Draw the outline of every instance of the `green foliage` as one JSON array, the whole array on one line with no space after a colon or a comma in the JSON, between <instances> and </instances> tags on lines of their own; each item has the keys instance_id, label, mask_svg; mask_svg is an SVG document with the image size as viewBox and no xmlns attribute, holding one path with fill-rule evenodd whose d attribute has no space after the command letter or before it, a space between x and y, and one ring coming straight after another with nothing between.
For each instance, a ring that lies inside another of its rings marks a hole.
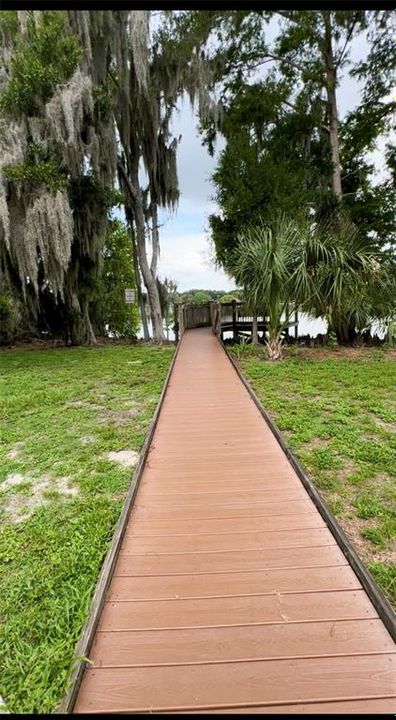
<instances>
[{"instance_id":1,"label":"green foliage","mask_svg":"<svg viewBox=\"0 0 396 720\"><path fill-rule=\"evenodd\" d=\"M383 251L376 259L386 269L378 283L379 293L366 277L359 283L356 273L349 276L333 263L332 268L334 288L340 276L345 284L345 296L336 309L331 307L332 323L339 339L352 341L355 331L363 332L375 318L388 316L390 306L395 304L395 287L389 277L396 272L384 249L395 243L394 219L395 189L389 179L379 184L375 183L372 168L365 155L374 149L379 136L389 133L395 103L386 97L390 93L395 55L391 11L285 11L242 11L211 13L192 12L179 22L186 33L195 31L205 45L212 73L212 80L220 95L223 111L218 119L203 116L200 128L210 153L218 130L225 137L226 143L213 176L220 213L210 217L210 225L218 261L232 274L233 254L241 232L263 220L268 222L273 213L285 213L289 216L331 221L337 217L340 201L334 194L334 168L331 156L329 119L332 103L330 92L345 71L364 80L362 103L334 129L340 145L342 208L358 229L360 247L354 247L360 253L365 242L368 252ZM364 61L351 61L351 47L366 32L370 51ZM267 33L267 23L282 15L277 35ZM334 57L334 74L328 73L327 60L329 48ZM387 153L390 172L394 174L394 150L390 147ZM257 70L267 68L257 81ZM215 35L218 42L210 45ZM326 282L331 281L326 271Z\"/></svg>"},{"instance_id":2,"label":"green foliage","mask_svg":"<svg viewBox=\"0 0 396 720\"><path fill-rule=\"evenodd\" d=\"M368 568L376 580L391 600L396 597L396 565L393 563L385 563L377 562L375 563L369 563Z\"/></svg>"},{"instance_id":3,"label":"green foliage","mask_svg":"<svg viewBox=\"0 0 396 720\"><path fill-rule=\"evenodd\" d=\"M387 334L387 343L391 346L395 346L396 344L396 319L391 319L388 325Z\"/></svg>"},{"instance_id":4,"label":"green foliage","mask_svg":"<svg viewBox=\"0 0 396 720\"><path fill-rule=\"evenodd\" d=\"M15 182L25 182L29 184L34 188L41 184L45 185L48 189L54 192L67 186L67 179L66 174L62 170L58 159L45 153L36 143L29 143L25 155L25 162L21 164L7 166L2 170L4 177Z\"/></svg>"},{"instance_id":5,"label":"green foliage","mask_svg":"<svg viewBox=\"0 0 396 720\"><path fill-rule=\"evenodd\" d=\"M337 336L335 332L331 330L327 333L326 341L326 345L330 348L334 348L338 346Z\"/></svg>"},{"instance_id":6,"label":"green foliage","mask_svg":"<svg viewBox=\"0 0 396 720\"><path fill-rule=\"evenodd\" d=\"M108 227L103 254L103 267L95 291L95 300L92 304L92 318L94 325L102 335L110 334L117 337L128 337L135 336L139 328L139 317L137 305L129 305L125 303L124 289L135 287L135 283L132 258L131 238L127 229L120 220L111 220Z\"/></svg>"},{"instance_id":7,"label":"green foliage","mask_svg":"<svg viewBox=\"0 0 396 720\"><path fill-rule=\"evenodd\" d=\"M57 86L71 77L81 57L81 47L78 37L70 33L67 23L67 14L63 11L48 11L40 15L40 22L35 22L32 17L28 19L26 35L19 36L17 41L16 50L11 62L11 76L6 88L0 99L0 112L15 117L39 114L43 105L51 98Z\"/></svg>"},{"instance_id":8,"label":"green foliage","mask_svg":"<svg viewBox=\"0 0 396 720\"><path fill-rule=\"evenodd\" d=\"M10 501L18 503L21 513L20 522L13 522L7 510L2 514L0 536L0 597L2 664L1 692L11 713L52 713L65 694L75 646L87 617L95 585L131 480L131 470L109 460L106 454L128 448L140 452L173 352L172 348L109 346L95 348L57 349L34 351L4 351L1 363L7 389L2 395L3 425L1 429L0 483L11 473L23 475L23 493L17 494L12 487L1 485L0 504L3 510ZM45 477L49 488L39 507L33 506ZM61 491L65 485L74 490L74 496Z\"/></svg>"},{"instance_id":9,"label":"green foliage","mask_svg":"<svg viewBox=\"0 0 396 720\"><path fill-rule=\"evenodd\" d=\"M219 298L219 302L222 303L231 303L235 300L240 300L242 299L241 295L243 294L239 291L237 291L233 293L227 293L223 295Z\"/></svg>"},{"instance_id":10,"label":"green foliage","mask_svg":"<svg viewBox=\"0 0 396 720\"><path fill-rule=\"evenodd\" d=\"M18 31L18 18L17 11L0 11L0 28L2 32L8 33L11 37L15 39Z\"/></svg>"},{"instance_id":11,"label":"green foliage","mask_svg":"<svg viewBox=\"0 0 396 720\"><path fill-rule=\"evenodd\" d=\"M339 349L335 351L296 349L293 354L288 352L282 363L272 364L265 362L260 354L240 355L240 362L253 388L280 429L287 434L287 441L342 524L357 546L370 570L396 607L395 565L383 564L384 552L388 558L394 553L396 540L396 468L394 460L396 452L396 403L394 361L391 353L365 349Z\"/></svg>"},{"instance_id":12,"label":"green foliage","mask_svg":"<svg viewBox=\"0 0 396 720\"><path fill-rule=\"evenodd\" d=\"M114 85L112 86L108 83L106 84L97 84L92 86L92 94L95 105L95 109L97 114L102 117L108 117L112 110L114 106Z\"/></svg>"},{"instance_id":13,"label":"green foliage","mask_svg":"<svg viewBox=\"0 0 396 720\"><path fill-rule=\"evenodd\" d=\"M178 301L183 303L198 304L205 303L214 300L219 300L227 295L222 291L210 290L196 289L192 289L178 294ZM238 295L238 291L232 291L232 295L236 297Z\"/></svg>"}]
</instances>

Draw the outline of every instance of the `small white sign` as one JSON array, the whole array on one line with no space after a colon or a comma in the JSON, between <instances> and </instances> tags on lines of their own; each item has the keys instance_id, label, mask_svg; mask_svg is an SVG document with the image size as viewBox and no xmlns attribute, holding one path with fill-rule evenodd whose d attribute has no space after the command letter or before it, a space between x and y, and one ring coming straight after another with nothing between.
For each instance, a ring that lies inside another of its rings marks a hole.
<instances>
[{"instance_id":1,"label":"small white sign","mask_svg":"<svg viewBox=\"0 0 396 720\"><path fill-rule=\"evenodd\" d=\"M133 289L125 289L125 302L128 304L134 304L135 302L135 290Z\"/></svg>"}]
</instances>

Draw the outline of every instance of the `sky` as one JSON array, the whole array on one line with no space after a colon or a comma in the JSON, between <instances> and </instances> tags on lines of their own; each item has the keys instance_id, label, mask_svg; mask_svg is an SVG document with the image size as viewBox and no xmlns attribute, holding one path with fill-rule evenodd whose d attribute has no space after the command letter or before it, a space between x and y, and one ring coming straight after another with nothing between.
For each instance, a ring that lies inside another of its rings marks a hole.
<instances>
[{"instance_id":1,"label":"sky","mask_svg":"<svg viewBox=\"0 0 396 720\"><path fill-rule=\"evenodd\" d=\"M212 255L209 237L208 218L211 212L216 211L216 205L213 200L214 189L209 179L216 166L218 155L224 145L221 136L218 141L214 158L210 157L198 134L196 113L192 109L189 101L186 97L179 104L173 120L173 134L182 136L178 151L178 170L180 193L180 201L176 213L171 216L168 212L162 212L160 218L160 232L161 252L159 264L159 275L161 279L168 278L176 282L179 292L194 288L221 290L229 290L235 287L235 283L220 269L215 266ZM360 86L357 81L347 77L341 82L338 94L338 107L340 119L357 105L360 99ZM367 45L365 40L360 40L351 47L351 59L356 60L366 54ZM380 168L382 155L381 148L372 155L375 165Z\"/></svg>"}]
</instances>

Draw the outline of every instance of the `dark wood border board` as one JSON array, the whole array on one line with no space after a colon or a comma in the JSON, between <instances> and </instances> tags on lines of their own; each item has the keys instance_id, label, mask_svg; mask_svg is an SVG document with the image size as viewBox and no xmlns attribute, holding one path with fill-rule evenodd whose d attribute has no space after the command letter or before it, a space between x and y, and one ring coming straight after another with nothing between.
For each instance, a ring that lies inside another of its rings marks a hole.
<instances>
[{"instance_id":1,"label":"dark wood border board","mask_svg":"<svg viewBox=\"0 0 396 720\"><path fill-rule=\"evenodd\" d=\"M131 484L120 516L116 526L111 544L104 560L91 604L89 615L79 640L75 648L74 657L78 662L72 673L70 685L66 695L54 714L68 714L72 712L82 679L86 663L85 659L90 651L107 592L112 576L131 510L134 503L145 464L168 386L180 347L180 342L176 348L172 361L165 379L161 393L144 444L140 453L138 462L133 473Z\"/></svg>"},{"instance_id":2,"label":"dark wood border board","mask_svg":"<svg viewBox=\"0 0 396 720\"><path fill-rule=\"evenodd\" d=\"M279 430L262 406L259 399L241 371L237 363L218 337L219 342L241 381L278 442L318 510L359 580L391 636L396 642L396 614L384 594L362 562L345 533L312 482L308 477L282 436Z\"/></svg>"}]
</instances>

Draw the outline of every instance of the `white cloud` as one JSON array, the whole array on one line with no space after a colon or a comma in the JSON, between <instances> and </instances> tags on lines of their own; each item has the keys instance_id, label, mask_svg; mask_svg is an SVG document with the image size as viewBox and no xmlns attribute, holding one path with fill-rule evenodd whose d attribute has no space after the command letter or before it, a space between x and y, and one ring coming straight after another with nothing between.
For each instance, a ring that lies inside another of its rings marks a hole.
<instances>
[{"instance_id":1,"label":"white cloud","mask_svg":"<svg viewBox=\"0 0 396 720\"><path fill-rule=\"evenodd\" d=\"M210 247L205 232L180 234L178 229L176 233L168 232L161 237L161 254L159 264L159 274L162 278L167 277L175 281L180 291L196 288L227 290L234 288L236 284L221 270L215 268L214 263L210 261Z\"/></svg>"}]
</instances>

